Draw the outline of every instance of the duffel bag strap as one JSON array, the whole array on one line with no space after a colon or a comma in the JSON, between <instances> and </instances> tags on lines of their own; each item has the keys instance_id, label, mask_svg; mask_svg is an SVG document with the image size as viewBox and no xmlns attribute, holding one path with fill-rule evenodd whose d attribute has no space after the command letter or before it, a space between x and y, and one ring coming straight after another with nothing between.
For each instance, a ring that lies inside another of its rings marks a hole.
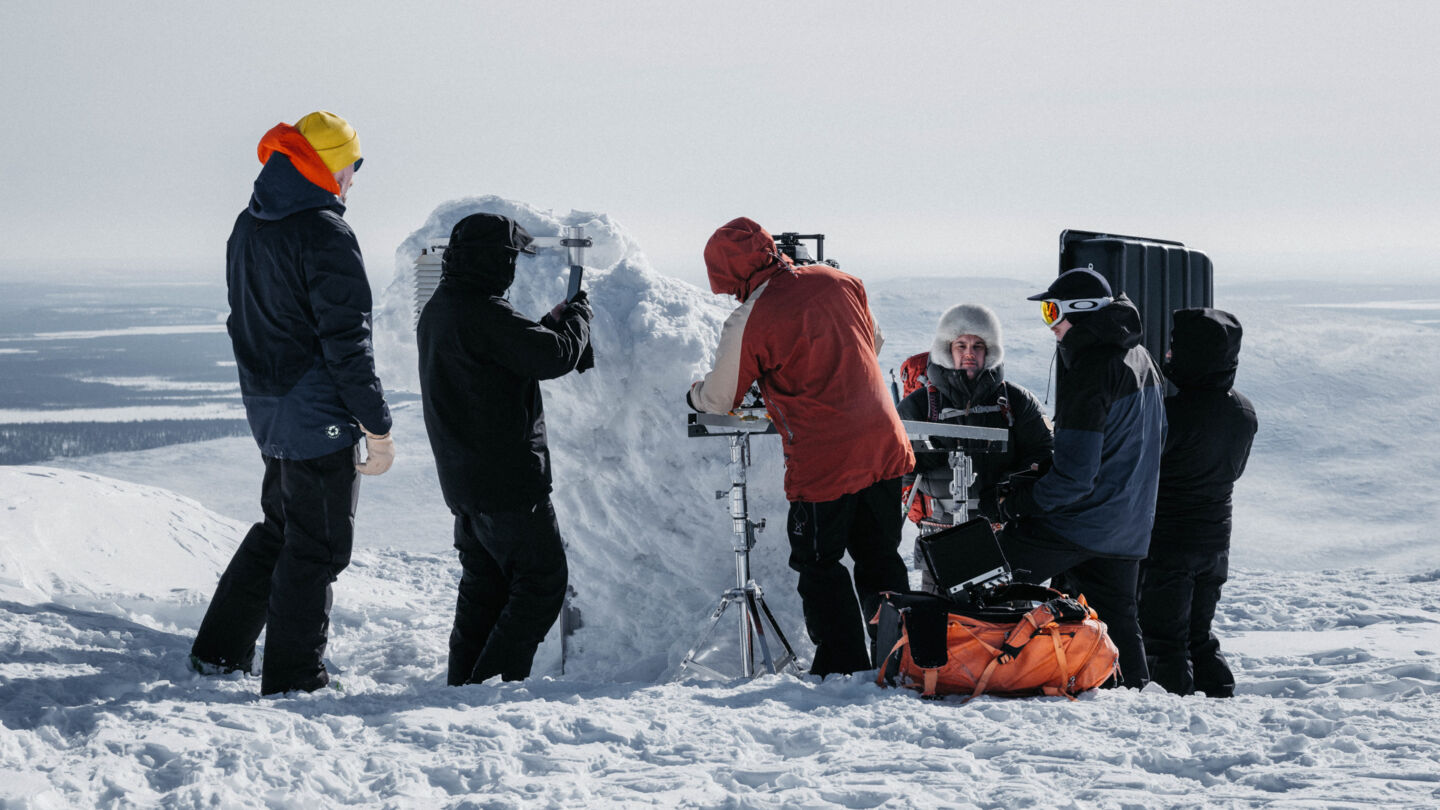
<instances>
[{"instance_id":1,"label":"duffel bag strap","mask_svg":"<svg viewBox=\"0 0 1440 810\"><path fill-rule=\"evenodd\" d=\"M1000 654L997 660L1002 664L1007 663L1017 657L1026 644L1047 625L1053 623L1056 617L1048 601L1026 613L1007 634L1001 646Z\"/></svg>"}]
</instances>

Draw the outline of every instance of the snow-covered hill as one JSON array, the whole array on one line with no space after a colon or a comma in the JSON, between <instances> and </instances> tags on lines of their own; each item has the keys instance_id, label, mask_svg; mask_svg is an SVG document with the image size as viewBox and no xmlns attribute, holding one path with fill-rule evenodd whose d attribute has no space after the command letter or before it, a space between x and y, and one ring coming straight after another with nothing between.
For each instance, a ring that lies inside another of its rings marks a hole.
<instances>
[{"instance_id":1,"label":"snow-covered hill","mask_svg":"<svg viewBox=\"0 0 1440 810\"><path fill-rule=\"evenodd\" d=\"M235 439L69 461L61 468L0 468L0 806L306 806L363 803L397 807L694 806L702 807L1051 806L1440 803L1440 544L1435 543L1440 463L1432 293L1393 290L1383 306L1357 307L1353 296L1220 283L1217 297L1247 325L1240 385L1256 402L1263 428L1250 470L1238 488L1234 570L1218 622L1241 684L1231 702L1116 689L1067 700L932 702L856 680L770 677L728 684L667 683L732 574L728 515L712 494L727 485L724 440L685 438L683 390L706 366L728 302L653 271L624 230L601 214L555 215L494 197L442 205L397 253L397 276L376 319L382 375L391 389L415 386L408 282L412 252L476 209L510 214L539 236L582 222L597 240L587 281L595 308L596 370L544 384L560 516L582 620L563 672L554 634L537 659L537 677L522 685L444 686L443 665L458 570L417 403L395 408L400 457L387 475L362 483L354 561L336 585L330 654L345 692L260 702L253 678L198 679L183 663L217 573L257 512L260 464L253 442ZM1006 325L1009 376L1043 395L1054 342L1023 297L1044 283L1048 269L1025 281L958 276L871 284L872 306L888 335L883 367L925 347L938 314L961 299L991 303ZM778 441L756 438L750 505L773 524L754 553L755 573L792 641L808 653L784 548ZM541 255L522 268L512 300L537 316L563 296L565 269L559 257Z\"/></svg>"}]
</instances>

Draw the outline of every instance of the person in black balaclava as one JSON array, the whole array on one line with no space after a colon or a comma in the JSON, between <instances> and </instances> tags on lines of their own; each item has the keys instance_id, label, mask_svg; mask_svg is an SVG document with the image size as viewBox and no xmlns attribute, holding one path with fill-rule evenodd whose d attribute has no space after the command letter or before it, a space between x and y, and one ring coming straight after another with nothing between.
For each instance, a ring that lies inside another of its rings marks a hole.
<instances>
[{"instance_id":1,"label":"person in black balaclava","mask_svg":"<svg viewBox=\"0 0 1440 810\"><path fill-rule=\"evenodd\" d=\"M1233 486L1245 469L1258 423L1251 401L1233 389L1243 330L1234 315L1216 309L1179 309L1173 314L1172 341L1165 372L1179 392L1165 400L1169 429L1162 458L1155 522L1147 559L1141 564L1141 592L1139 616L1152 678L1174 694L1189 694L1198 691L1212 697L1232 697L1235 683L1211 627L1222 586L1227 581Z\"/></svg>"},{"instance_id":2,"label":"person in black balaclava","mask_svg":"<svg viewBox=\"0 0 1440 810\"><path fill-rule=\"evenodd\" d=\"M455 517L454 540L463 570L449 647L448 684L479 683L497 674L507 681L524 680L530 673L534 654L562 609L568 578L566 557L551 499L551 469L539 381L593 367L589 323L593 313L583 291L536 322L519 314L503 296L514 280L518 253L535 253L527 230L507 217L483 213L467 216L455 225L442 260L442 280L420 315L417 336L424 417L444 498Z\"/></svg>"}]
</instances>

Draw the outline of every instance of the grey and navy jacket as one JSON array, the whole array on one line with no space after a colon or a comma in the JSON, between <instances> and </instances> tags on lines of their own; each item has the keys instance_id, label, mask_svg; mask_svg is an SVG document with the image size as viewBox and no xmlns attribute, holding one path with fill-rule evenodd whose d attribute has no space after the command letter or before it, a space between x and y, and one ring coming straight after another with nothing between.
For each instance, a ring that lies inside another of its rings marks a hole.
<instances>
[{"instance_id":1,"label":"grey and navy jacket","mask_svg":"<svg viewBox=\"0 0 1440 810\"><path fill-rule=\"evenodd\" d=\"M1133 303L1121 293L1111 305L1091 313L1070 316L1072 325L1057 349L1066 370L1057 389L1053 465L1030 489L1019 492L1012 514L1026 515L1021 530L1072 543L1102 556L1133 559L1146 557L1154 518L1161 459L1166 429L1163 378L1143 345L1140 315Z\"/></svg>"},{"instance_id":2,"label":"grey and navy jacket","mask_svg":"<svg viewBox=\"0 0 1440 810\"><path fill-rule=\"evenodd\" d=\"M284 153L278 151L270 156L255 183L250 205L238 216L227 245L227 286L231 312L227 322L237 364L242 395L252 433L264 457L300 460L319 457L354 446L361 435L357 422L377 435L390 432L391 417L374 365L371 331L372 297L356 237L342 218L344 207L335 195L307 180Z\"/></svg>"}]
</instances>

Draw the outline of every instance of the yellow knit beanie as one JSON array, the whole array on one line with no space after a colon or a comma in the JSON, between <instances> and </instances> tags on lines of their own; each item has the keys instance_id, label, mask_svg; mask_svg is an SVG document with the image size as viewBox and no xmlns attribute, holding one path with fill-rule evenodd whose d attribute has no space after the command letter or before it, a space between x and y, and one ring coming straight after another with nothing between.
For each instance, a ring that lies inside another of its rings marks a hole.
<instances>
[{"instance_id":1,"label":"yellow knit beanie","mask_svg":"<svg viewBox=\"0 0 1440 810\"><path fill-rule=\"evenodd\" d=\"M295 127L311 145L331 172L337 172L350 165L357 164L362 159L359 139L353 127L338 115L324 110L310 113L296 122Z\"/></svg>"}]
</instances>

